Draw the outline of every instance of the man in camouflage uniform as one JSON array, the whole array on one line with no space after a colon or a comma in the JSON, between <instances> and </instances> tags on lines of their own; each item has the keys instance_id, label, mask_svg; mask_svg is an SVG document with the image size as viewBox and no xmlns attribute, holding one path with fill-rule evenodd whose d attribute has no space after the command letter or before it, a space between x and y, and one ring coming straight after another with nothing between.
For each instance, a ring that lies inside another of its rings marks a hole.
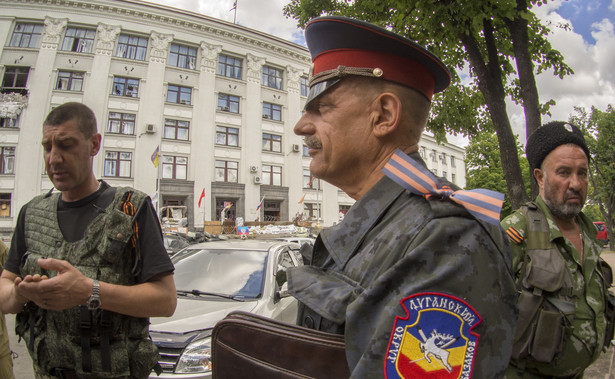
<instances>
[{"instance_id":1,"label":"man in camouflage uniform","mask_svg":"<svg viewBox=\"0 0 615 379\"><path fill-rule=\"evenodd\" d=\"M148 195L128 187L112 187L96 178L92 170L93 159L101 148L101 136L97 131L95 115L87 106L79 103L66 103L53 109L44 121L42 142L46 172L58 193L49 192L36 197L22 207L18 217L5 269L0 277L0 311L7 313L17 313L16 332L24 338L33 361L36 378L147 378L158 362L158 353L149 336L149 317L173 315L176 304L176 295L173 277L173 266L164 247L160 226Z\"/></svg>"},{"instance_id":2,"label":"man in camouflage uniform","mask_svg":"<svg viewBox=\"0 0 615 379\"><path fill-rule=\"evenodd\" d=\"M482 203L475 207L461 201L454 185L432 175L417 152L419 140L427 121L432 94L447 88L451 76L439 59L415 43L374 25L342 17L322 17L311 21L306 27L306 39L315 64L304 114L295 126L295 133L304 137L312 160L310 166L312 174L340 188L356 200L341 223L321 231L311 253L311 264L288 271L289 292L301 302L298 324L323 331L345 335L347 363L352 378L414 378L427 376L493 378L502 376L508 364L516 315L516 296L511 268L510 250L499 226L499 208ZM501 205L502 194L485 193L485 201ZM475 193L463 191L470 199Z\"/></svg>"},{"instance_id":3,"label":"man in camouflage uniform","mask_svg":"<svg viewBox=\"0 0 615 379\"><path fill-rule=\"evenodd\" d=\"M4 314L0 311L0 378L5 379L13 379L13 365L11 356L11 352L9 344L9 339ZM0 239L0 272L1 274L8 252L8 247Z\"/></svg>"},{"instance_id":4,"label":"man in camouflage uniform","mask_svg":"<svg viewBox=\"0 0 615 379\"><path fill-rule=\"evenodd\" d=\"M584 369L596 360L613 336L612 328L607 335L607 320L605 316L611 279L610 267L600 258L601 245L596 239L597 232L590 219L581 212L586 198L588 183L588 163L590 155L581 131L568 123L555 121L544 125L529 137L526 149L530 169L541 190L535 201L527 204L502 221L502 225L512 243L514 269L520 291L519 323L516 329L512 360L506 378L582 377Z\"/></svg>"}]
</instances>

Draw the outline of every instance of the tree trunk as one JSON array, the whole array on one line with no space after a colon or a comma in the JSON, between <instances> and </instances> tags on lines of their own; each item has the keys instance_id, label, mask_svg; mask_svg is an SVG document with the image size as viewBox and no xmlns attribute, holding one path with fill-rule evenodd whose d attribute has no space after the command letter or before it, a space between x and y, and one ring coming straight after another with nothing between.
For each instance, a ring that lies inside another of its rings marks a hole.
<instances>
[{"instance_id":1,"label":"tree trunk","mask_svg":"<svg viewBox=\"0 0 615 379\"><path fill-rule=\"evenodd\" d=\"M513 210L529 200L526 194L518 158L516 140L506 112L505 93L502 82L503 74L498 60L497 51L493 37L490 21L485 21L485 38L488 54L488 63L484 62L476 41L471 35L465 34L459 36L468 54L470 63L478 78L478 87L483 94L499 141L502 166Z\"/></svg>"},{"instance_id":2,"label":"tree trunk","mask_svg":"<svg viewBox=\"0 0 615 379\"><path fill-rule=\"evenodd\" d=\"M534 74L534 68L530 53L528 30L528 21L524 18L520 16L528 12L526 0L517 0L517 17L513 20L508 20L506 23L511 35L516 62L520 85L522 101L526 122L526 140L541 124L541 115L540 110L539 97ZM530 179L532 198L536 197L538 193L538 187L535 180Z\"/></svg>"}]
</instances>

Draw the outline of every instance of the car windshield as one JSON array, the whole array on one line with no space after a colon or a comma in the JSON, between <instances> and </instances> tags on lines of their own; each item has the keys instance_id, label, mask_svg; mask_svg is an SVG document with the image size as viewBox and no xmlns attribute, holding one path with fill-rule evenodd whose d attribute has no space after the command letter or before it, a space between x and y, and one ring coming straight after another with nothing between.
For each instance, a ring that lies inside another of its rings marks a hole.
<instances>
[{"instance_id":1,"label":"car windshield","mask_svg":"<svg viewBox=\"0 0 615 379\"><path fill-rule=\"evenodd\" d=\"M185 249L171 258L175 266L174 280L178 292L190 292L194 290L216 294L228 295L236 298L241 297L248 299L259 298L262 294L265 271L267 260L267 251L262 251L199 249Z\"/></svg>"}]
</instances>

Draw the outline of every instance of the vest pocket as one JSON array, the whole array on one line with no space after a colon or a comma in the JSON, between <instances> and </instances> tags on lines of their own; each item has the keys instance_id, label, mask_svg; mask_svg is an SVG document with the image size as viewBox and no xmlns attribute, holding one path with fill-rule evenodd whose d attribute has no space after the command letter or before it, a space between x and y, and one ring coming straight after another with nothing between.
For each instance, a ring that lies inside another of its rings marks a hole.
<instances>
[{"instance_id":1,"label":"vest pocket","mask_svg":"<svg viewBox=\"0 0 615 379\"><path fill-rule=\"evenodd\" d=\"M535 333L531 348L530 355L538 362L542 362L547 363L552 361L556 353L560 352L563 345L563 316L557 311L550 311L543 309L539 312Z\"/></svg>"}]
</instances>

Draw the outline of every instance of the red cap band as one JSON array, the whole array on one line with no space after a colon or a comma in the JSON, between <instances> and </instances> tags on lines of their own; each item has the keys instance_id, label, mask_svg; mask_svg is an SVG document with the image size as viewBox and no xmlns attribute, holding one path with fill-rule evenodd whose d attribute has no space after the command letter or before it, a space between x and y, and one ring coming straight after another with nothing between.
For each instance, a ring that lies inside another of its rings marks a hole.
<instances>
[{"instance_id":1,"label":"red cap band","mask_svg":"<svg viewBox=\"0 0 615 379\"><path fill-rule=\"evenodd\" d=\"M376 51L372 51L348 49L338 49L334 50L328 50L320 54L313 59L314 67L313 76L324 71L335 70L339 65L343 66L361 68L380 68L383 73L379 78L408 86L420 92L431 101L434 92L435 80L431 73L423 66L417 62L400 56Z\"/></svg>"}]
</instances>

